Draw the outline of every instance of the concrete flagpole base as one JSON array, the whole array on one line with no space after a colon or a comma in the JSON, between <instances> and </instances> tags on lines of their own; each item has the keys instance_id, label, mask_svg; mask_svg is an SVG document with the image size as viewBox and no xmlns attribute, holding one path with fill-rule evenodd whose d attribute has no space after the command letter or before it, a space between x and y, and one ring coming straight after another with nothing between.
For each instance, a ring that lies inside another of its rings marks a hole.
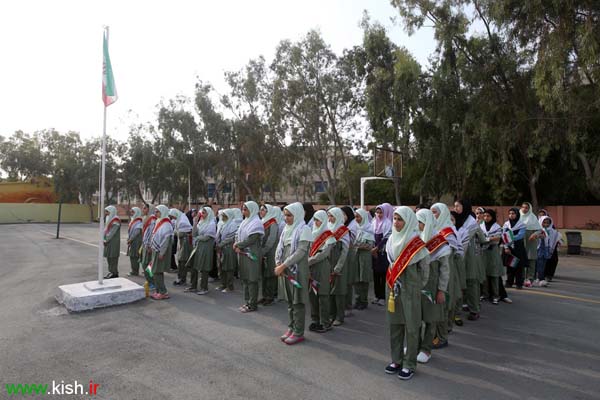
<instances>
[{"instance_id":1,"label":"concrete flagpole base","mask_svg":"<svg viewBox=\"0 0 600 400\"><path fill-rule=\"evenodd\" d=\"M96 281L86 282L59 286L55 297L59 304L64 305L69 312L77 312L108 307L116 305L131 303L145 298L145 291L143 287L125 278L104 279L102 286Z\"/></svg>"}]
</instances>

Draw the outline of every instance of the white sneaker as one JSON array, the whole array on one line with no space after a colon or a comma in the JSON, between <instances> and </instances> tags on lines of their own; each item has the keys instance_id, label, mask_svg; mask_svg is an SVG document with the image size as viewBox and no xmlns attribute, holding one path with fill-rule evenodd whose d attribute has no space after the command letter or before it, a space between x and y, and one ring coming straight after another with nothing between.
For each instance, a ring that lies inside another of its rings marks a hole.
<instances>
[{"instance_id":1,"label":"white sneaker","mask_svg":"<svg viewBox=\"0 0 600 400\"><path fill-rule=\"evenodd\" d=\"M507 303L507 304L511 304L514 302L508 297L504 297L506 298L502 298L501 301Z\"/></svg>"},{"instance_id":2,"label":"white sneaker","mask_svg":"<svg viewBox=\"0 0 600 400\"><path fill-rule=\"evenodd\" d=\"M542 280L540 281L539 282L539 287L547 287L548 285L548 284L546 280Z\"/></svg>"},{"instance_id":3,"label":"white sneaker","mask_svg":"<svg viewBox=\"0 0 600 400\"><path fill-rule=\"evenodd\" d=\"M430 360L431 356L429 353L429 355L426 353L422 351L418 354L417 358L417 362L422 363L426 363Z\"/></svg>"},{"instance_id":4,"label":"white sneaker","mask_svg":"<svg viewBox=\"0 0 600 400\"><path fill-rule=\"evenodd\" d=\"M209 291L207 290L200 290L196 293L199 295L205 295L209 293Z\"/></svg>"},{"instance_id":5,"label":"white sneaker","mask_svg":"<svg viewBox=\"0 0 600 400\"><path fill-rule=\"evenodd\" d=\"M540 281L539 279L535 279L533 282L532 286L541 286L539 285Z\"/></svg>"}]
</instances>

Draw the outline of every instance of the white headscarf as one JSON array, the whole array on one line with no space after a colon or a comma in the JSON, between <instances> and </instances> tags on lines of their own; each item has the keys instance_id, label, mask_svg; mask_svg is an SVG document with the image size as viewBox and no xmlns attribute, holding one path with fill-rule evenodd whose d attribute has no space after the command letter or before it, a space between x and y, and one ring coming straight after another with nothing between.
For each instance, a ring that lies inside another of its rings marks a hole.
<instances>
[{"instance_id":1,"label":"white headscarf","mask_svg":"<svg viewBox=\"0 0 600 400\"><path fill-rule=\"evenodd\" d=\"M526 228L526 230L534 231L541 230L540 222L537 217L532 211L532 204L526 202L522 204L527 204L529 208L529 212L524 215L520 208L519 212L521 216L519 221L522 221Z\"/></svg>"},{"instance_id":2,"label":"white headscarf","mask_svg":"<svg viewBox=\"0 0 600 400\"><path fill-rule=\"evenodd\" d=\"M375 240L373 229L370 219L370 215L365 209L360 208L356 210L356 213L360 215L362 220L362 221L359 225L357 221L358 229L357 237L355 241L357 243L365 243L366 241L370 241L374 242Z\"/></svg>"},{"instance_id":3,"label":"white headscarf","mask_svg":"<svg viewBox=\"0 0 600 400\"><path fill-rule=\"evenodd\" d=\"M307 241L312 242L312 234L310 228L305 224L304 219L305 213L303 205L299 202L295 202L286 206L284 209L291 213L294 218L292 225L286 224L280 239L286 246L293 242L296 246L291 246L295 249L297 245L298 241Z\"/></svg>"},{"instance_id":4,"label":"white headscarf","mask_svg":"<svg viewBox=\"0 0 600 400\"><path fill-rule=\"evenodd\" d=\"M115 206L110 205L105 208L105 211L108 211L109 215L108 214L105 218L105 224L106 224L110 223L113 219L117 217L117 210ZM120 224L120 219L118 223L115 219L115 223L118 224Z\"/></svg>"},{"instance_id":5,"label":"white headscarf","mask_svg":"<svg viewBox=\"0 0 600 400\"><path fill-rule=\"evenodd\" d=\"M328 220L327 212L323 210L319 210L315 212L312 219L313 221L317 220L321 222L321 226L317 227L316 223L313 223L312 232L312 237L314 241L322 234L328 230L328 223L327 218ZM327 239L326 244L332 244L336 242L335 237L331 237Z\"/></svg>"},{"instance_id":6,"label":"white headscarf","mask_svg":"<svg viewBox=\"0 0 600 400\"><path fill-rule=\"evenodd\" d=\"M328 227L334 234L340 227L344 226L345 219L345 214L340 208L336 207L332 207L326 212L330 215L334 217L335 221L334 223L328 222ZM350 245L350 233L344 234L340 240L344 243L349 247Z\"/></svg>"},{"instance_id":7,"label":"white headscarf","mask_svg":"<svg viewBox=\"0 0 600 400\"><path fill-rule=\"evenodd\" d=\"M435 209L438 213L437 219L434 214L435 224L435 228L436 232L439 232L447 227L451 227L454 234L446 236L446 240L447 240L451 248L455 250L458 254L462 256L464 254L464 250L462 246L462 243L458 241L458 234L454 225L451 219L451 214L446 204L442 203L436 203L431 206L431 209Z\"/></svg>"},{"instance_id":8,"label":"white headscarf","mask_svg":"<svg viewBox=\"0 0 600 400\"><path fill-rule=\"evenodd\" d=\"M231 209L233 212L233 219L240 222L238 223L241 224L241 223L244 218L240 209L236 207Z\"/></svg>"},{"instance_id":9,"label":"white headscarf","mask_svg":"<svg viewBox=\"0 0 600 400\"><path fill-rule=\"evenodd\" d=\"M173 228L168 216L169 214L169 209L164 205L158 205L157 208L161 215L157 219L152 238L152 247L154 251L159 251L164 243L169 237L173 236ZM164 220L168 222L160 224Z\"/></svg>"},{"instance_id":10,"label":"white headscarf","mask_svg":"<svg viewBox=\"0 0 600 400\"><path fill-rule=\"evenodd\" d=\"M422 240L426 243L433 237L435 231L434 226L435 223L433 213L428 209L419 209L416 214L417 221L424 224L424 228L421 232L420 236Z\"/></svg>"},{"instance_id":11,"label":"white headscarf","mask_svg":"<svg viewBox=\"0 0 600 400\"><path fill-rule=\"evenodd\" d=\"M398 206L393 213L399 215L405 222L404 227L398 232L394 226L392 229L392 233L386 244L386 249L390 263L391 265L394 262L411 240L419 235L418 225L416 215L409 207L403 206ZM426 257L428 254L427 248L424 248L415 255L411 261L411 263L415 263Z\"/></svg>"},{"instance_id":12,"label":"white headscarf","mask_svg":"<svg viewBox=\"0 0 600 400\"><path fill-rule=\"evenodd\" d=\"M279 227L279 232L283 232L283 228L284 229L286 224L285 222L283 213L280 207L274 207L274 208L276 215L276 220Z\"/></svg>"},{"instance_id":13,"label":"white headscarf","mask_svg":"<svg viewBox=\"0 0 600 400\"><path fill-rule=\"evenodd\" d=\"M214 213L211 207L204 207L198 211L203 211L207 213L207 216L204 218L200 217L197 224L197 232L199 236L208 236L214 238L216 237L216 225L215 220Z\"/></svg>"},{"instance_id":14,"label":"white headscarf","mask_svg":"<svg viewBox=\"0 0 600 400\"><path fill-rule=\"evenodd\" d=\"M217 213L218 219L216 231L217 231L217 237L220 233L224 223L223 219L224 209L219 209Z\"/></svg>"},{"instance_id":15,"label":"white headscarf","mask_svg":"<svg viewBox=\"0 0 600 400\"><path fill-rule=\"evenodd\" d=\"M232 208L223 210L223 216L227 216L227 221L223 221L223 225L220 234L220 240L224 240L229 238L236 233L239 227L239 223L235 219L235 212Z\"/></svg>"},{"instance_id":16,"label":"white headscarf","mask_svg":"<svg viewBox=\"0 0 600 400\"><path fill-rule=\"evenodd\" d=\"M174 225L175 232L188 233L192 231L192 226L189 221L186 215L179 210L172 207L169 212L169 216L175 217L176 221Z\"/></svg>"},{"instance_id":17,"label":"white headscarf","mask_svg":"<svg viewBox=\"0 0 600 400\"><path fill-rule=\"evenodd\" d=\"M263 225L258 215L259 207L257 203L253 201L249 201L244 203L249 212L249 217L243 220L239 227L237 235L237 241L240 242L245 241L249 236L253 234L257 234L264 235L264 230Z\"/></svg>"},{"instance_id":18,"label":"white headscarf","mask_svg":"<svg viewBox=\"0 0 600 400\"><path fill-rule=\"evenodd\" d=\"M547 216L542 216L539 220L542 229L546 232L546 236L542 240L546 240L546 245L551 249L549 254L552 254L557 243L561 240L561 236L560 232L553 227L553 221L551 217ZM543 223L546 219L550 220L550 226L547 228L543 228Z\"/></svg>"},{"instance_id":19,"label":"white headscarf","mask_svg":"<svg viewBox=\"0 0 600 400\"><path fill-rule=\"evenodd\" d=\"M275 220L277 224L277 214L278 216L277 209L279 208L273 206L269 204L262 205L267 211L268 212L264 215L266 216L261 219L262 224L268 223L267 222L272 219L276 219Z\"/></svg>"},{"instance_id":20,"label":"white headscarf","mask_svg":"<svg viewBox=\"0 0 600 400\"><path fill-rule=\"evenodd\" d=\"M142 221L141 216L142 212L140 208L138 207L133 207L132 210L134 213L131 217L128 230L132 232L136 229L141 229L142 227Z\"/></svg>"}]
</instances>

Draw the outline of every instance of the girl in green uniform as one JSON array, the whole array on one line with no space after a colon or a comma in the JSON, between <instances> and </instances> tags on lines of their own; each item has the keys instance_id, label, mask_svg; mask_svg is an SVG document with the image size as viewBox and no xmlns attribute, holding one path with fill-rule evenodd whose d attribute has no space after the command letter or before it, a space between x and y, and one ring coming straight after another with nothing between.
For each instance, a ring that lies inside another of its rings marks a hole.
<instances>
[{"instance_id":1,"label":"girl in green uniform","mask_svg":"<svg viewBox=\"0 0 600 400\"><path fill-rule=\"evenodd\" d=\"M235 219L235 214L233 209L224 209L222 215L223 224L216 239L216 246L218 250L217 254L219 254L221 258L221 286L216 289L226 293L234 290L233 278L234 273L237 269L238 259L233 247L237 230L239 227Z\"/></svg>"},{"instance_id":2,"label":"girl in green uniform","mask_svg":"<svg viewBox=\"0 0 600 400\"><path fill-rule=\"evenodd\" d=\"M531 287L532 285L533 276L535 273L537 257L537 250L540 238L543 238L542 229L537 216L533 213L531 204L525 201L520 208L520 221L522 221L526 228L524 240L527 258L527 262L524 274L525 276L524 287Z\"/></svg>"},{"instance_id":3,"label":"girl in green uniform","mask_svg":"<svg viewBox=\"0 0 600 400\"><path fill-rule=\"evenodd\" d=\"M289 320L288 329L280 339L288 345L296 344L304 340L305 315L305 306L308 301L309 269L308 264L308 256L312 235L311 230L304 221L305 212L301 203L297 202L284 207L284 214L286 225L280 238L276 251L276 262L275 273L283 283L284 291L288 306L288 314Z\"/></svg>"},{"instance_id":4,"label":"girl in green uniform","mask_svg":"<svg viewBox=\"0 0 600 400\"><path fill-rule=\"evenodd\" d=\"M327 212L320 210L313 215L312 244L309 253L310 282L309 295L311 307L311 318L312 322L309 326L309 330L321 333L328 331L332 328L330 318L329 309L330 293L331 287L329 282L331 273L330 255L332 248L336 242L332 232L327 228Z\"/></svg>"},{"instance_id":5,"label":"girl in green uniform","mask_svg":"<svg viewBox=\"0 0 600 400\"><path fill-rule=\"evenodd\" d=\"M120 219L117 215L117 209L113 205L105 207L105 218L104 241L104 257L107 258L108 268L108 273L105 277L105 279L117 278L119 276L118 271L118 261L120 253Z\"/></svg>"},{"instance_id":6,"label":"girl in green uniform","mask_svg":"<svg viewBox=\"0 0 600 400\"><path fill-rule=\"evenodd\" d=\"M267 306L273 304L277 283L277 278L274 273L275 263L275 252L280 234L277 219L278 213L277 208L265 203L261 208L260 212L261 220L265 233L263 237L261 245L262 247L261 251L263 256L261 260L262 288L263 297L258 303Z\"/></svg>"},{"instance_id":7,"label":"girl in green uniform","mask_svg":"<svg viewBox=\"0 0 600 400\"><path fill-rule=\"evenodd\" d=\"M330 279L331 286L330 297L330 318L333 322L333 326L339 326L344 323L347 288L347 260L351 241L349 229L344 224L344 213L339 207L333 207L328 210L328 229L333 232L336 243L331 250L330 261L333 270Z\"/></svg>"},{"instance_id":8,"label":"girl in green uniform","mask_svg":"<svg viewBox=\"0 0 600 400\"><path fill-rule=\"evenodd\" d=\"M429 273L429 255L419 235L417 220L413 211L404 205L394 209L393 226L392 233L387 243L386 248L389 263L386 286L388 301L387 316L390 338L392 362L385 368L385 372L389 374L397 373L400 379L407 380L412 378L416 369L419 344L419 333L421 326L421 291L428 281ZM406 338L406 351L403 350Z\"/></svg>"},{"instance_id":9,"label":"girl in green uniform","mask_svg":"<svg viewBox=\"0 0 600 400\"><path fill-rule=\"evenodd\" d=\"M192 232L195 245L193 253L189 260L191 264L191 286L184 291L195 292L199 295L204 295L208 293L208 275L212 268L213 264L213 258L216 233L216 225L213 211L211 207L203 207L197 214L195 223ZM198 279L200 276L200 290L198 290Z\"/></svg>"},{"instance_id":10,"label":"girl in green uniform","mask_svg":"<svg viewBox=\"0 0 600 400\"><path fill-rule=\"evenodd\" d=\"M483 287L482 297L491 301L493 305L498 305L500 298L500 281L504 269L501 257L501 252L499 245L502 234L502 227L496 221L496 212L491 209L485 209L483 215L483 220L479 225L489 242L489 244L483 248L483 261L486 273L486 282Z\"/></svg>"},{"instance_id":11,"label":"girl in green uniform","mask_svg":"<svg viewBox=\"0 0 600 400\"><path fill-rule=\"evenodd\" d=\"M131 269L127 276L139 276L140 254L140 250L142 243L142 210L137 207L133 207L130 212L130 221L128 226L127 255L130 257Z\"/></svg>"},{"instance_id":12,"label":"girl in green uniform","mask_svg":"<svg viewBox=\"0 0 600 400\"><path fill-rule=\"evenodd\" d=\"M233 246L235 251L238 255L240 276L244 287L244 294L245 304L241 306L239 310L244 313L256 311L258 299L258 283L260 279L260 266L262 238L264 235L264 227L258 215L259 211L259 207L257 203L253 201L244 202L242 212L245 218L240 225L237 234L236 241Z\"/></svg>"},{"instance_id":13,"label":"girl in green uniform","mask_svg":"<svg viewBox=\"0 0 600 400\"><path fill-rule=\"evenodd\" d=\"M176 252L177 263L178 279L173 282L175 286L186 284L188 268L186 266L192 250L192 227L187 216L177 209L173 208L169 212L169 217L174 223L174 233L177 238L177 254Z\"/></svg>"},{"instance_id":14,"label":"girl in green uniform","mask_svg":"<svg viewBox=\"0 0 600 400\"><path fill-rule=\"evenodd\" d=\"M173 228L169 216L169 209L164 205L159 205L156 209L155 213L157 220L152 233L151 248L152 246L152 258L149 265L156 287L156 291L151 297L156 300L168 299L169 297L164 281L164 273L169 269L171 257L173 236Z\"/></svg>"},{"instance_id":15,"label":"girl in green uniform","mask_svg":"<svg viewBox=\"0 0 600 400\"><path fill-rule=\"evenodd\" d=\"M425 325L420 345L420 351L417 357L417 361L421 363L427 363L430 359L433 346L433 340L437 332L437 328L438 324L446 319L445 310L445 302L448 289L449 275L449 258L452 253L451 249L443 233L438 232L435 226L435 219L432 212L428 209L420 209L416 214L421 232L420 238L425 242L430 257L429 272L429 278L421 297L422 319Z\"/></svg>"},{"instance_id":16,"label":"girl in green uniform","mask_svg":"<svg viewBox=\"0 0 600 400\"><path fill-rule=\"evenodd\" d=\"M373 270L372 265L373 261L371 252L375 244L375 239L369 213L363 209L357 209L355 215L355 220L358 226L358 230L354 245L357 251L357 272L355 285L357 294L354 307L359 310L365 310L368 306L368 296L369 286L373 279Z\"/></svg>"}]
</instances>

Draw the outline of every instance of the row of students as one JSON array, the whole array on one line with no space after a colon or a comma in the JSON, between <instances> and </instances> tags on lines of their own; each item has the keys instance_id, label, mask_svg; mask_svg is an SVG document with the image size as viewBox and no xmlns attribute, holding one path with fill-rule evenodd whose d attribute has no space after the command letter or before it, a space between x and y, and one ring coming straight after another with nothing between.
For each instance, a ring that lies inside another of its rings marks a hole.
<instances>
[{"instance_id":1,"label":"row of students","mask_svg":"<svg viewBox=\"0 0 600 400\"><path fill-rule=\"evenodd\" d=\"M386 373L397 373L402 380L413 377L417 362L428 362L433 348L447 347L447 337L464 297L470 320L479 318L479 290L490 290L493 299L499 299L502 270L499 248L501 242L505 254L519 258L519 265L509 268L508 286L512 274L519 283L518 266L529 265L523 240L526 236L532 241L542 236L548 240L540 247L553 248L554 237L549 229L527 233L527 224L520 219L526 210L511 209L504 229L499 229L493 210L476 210L482 217L480 225L474 218L466 201L457 201L453 215L445 204L437 203L429 209L419 209L416 214L408 207L392 209L393 221L387 219L391 206L383 204L376 208L374 221L369 222L369 214L362 209L351 213L341 208L334 207L316 212L307 225L305 208L299 202L286 206L283 211L265 204L262 209L251 200L242 206L243 220L236 209L223 210L218 225L210 207L204 207L189 227L180 220L181 215L163 205L157 207L155 217L149 216L149 206L144 207L145 222L139 221L138 211L134 207L128 242L134 243L135 230L141 230L140 263L157 289L152 298L159 300L168 298L163 275L168 267L172 237L177 236L182 243L179 251L185 251L188 231L192 238L188 258L178 256L179 261L192 268L192 284L186 291L208 294L208 272L212 267L213 247L217 247L221 260L222 290L231 290L231 281L227 276L237 263L244 288L244 304L239 308L242 313L257 311L259 282L262 278L264 304L274 297L272 275L279 277L278 288L288 304L289 325L281 340L288 344L295 344L304 340L306 304L311 306L309 330L321 333L343 323L352 290L357 289L355 308L367 307L366 293L373 274L372 265L385 264L385 291L392 361L386 368ZM107 248L111 246L117 228L116 211L107 207ZM547 228L552 223L546 216L542 222Z\"/></svg>"}]
</instances>

